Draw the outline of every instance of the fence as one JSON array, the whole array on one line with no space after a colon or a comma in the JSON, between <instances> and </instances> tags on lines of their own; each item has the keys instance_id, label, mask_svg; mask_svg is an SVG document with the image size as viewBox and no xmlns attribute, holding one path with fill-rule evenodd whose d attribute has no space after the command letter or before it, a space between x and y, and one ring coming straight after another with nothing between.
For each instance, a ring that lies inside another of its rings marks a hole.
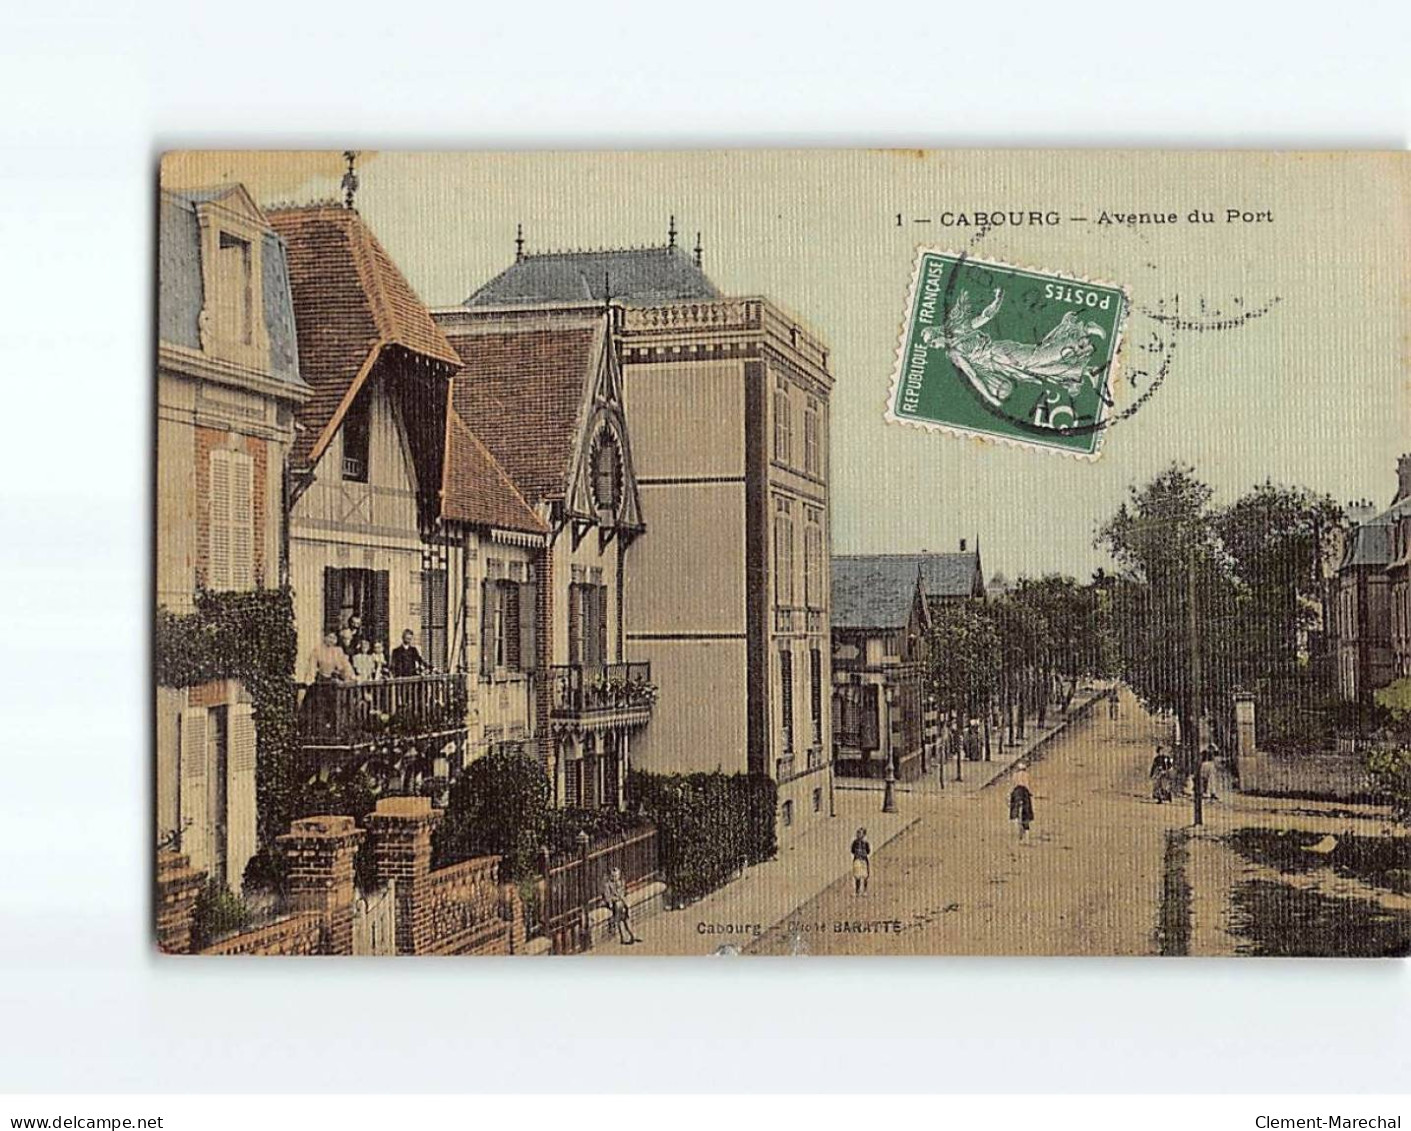
<instances>
[{"instance_id":1,"label":"fence","mask_svg":"<svg viewBox=\"0 0 1411 1131\"><path fill-rule=\"evenodd\" d=\"M591 911L603 905L602 888L612 868L619 868L630 899L635 888L661 879L657 829L645 828L618 839L593 845L582 834L578 856L551 857L547 848L543 850L540 923L543 934L550 940L552 952L557 954L581 952L591 946Z\"/></svg>"},{"instance_id":2,"label":"fence","mask_svg":"<svg viewBox=\"0 0 1411 1131\"><path fill-rule=\"evenodd\" d=\"M396 954L396 883L394 879L382 888L368 895L361 896L354 905L352 944L353 954L361 956L383 956Z\"/></svg>"},{"instance_id":3,"label":"fence","mask_svg":"<svg viewBox=\"0 0 1411 1131\"><path fill-rule=\"evenodd\" d=\"M357 745L385 736L416 736L464 728L467 703L466 676L461 672L347 683L332 681L296 685L303 696L299 717L300 738L307 745Z\"/></svg>"}]
</instances>

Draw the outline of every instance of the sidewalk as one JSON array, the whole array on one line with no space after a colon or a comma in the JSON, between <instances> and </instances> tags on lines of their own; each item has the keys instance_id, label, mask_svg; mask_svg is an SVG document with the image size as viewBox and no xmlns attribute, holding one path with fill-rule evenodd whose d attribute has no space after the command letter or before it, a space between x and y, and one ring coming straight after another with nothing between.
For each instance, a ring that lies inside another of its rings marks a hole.
<instances>
[{"instance_id":1,"label":"sidewalk","mask_svg":"<svg viewBox=\"0 0 1411 1131\"><path fill-rule=\"evenodd\" d=\"M849 846L858 827L865 827L874 853L920 818L915 812L882 814L880 796L867 792L836 792L835 817L822 817L785 847L774 860L748 868L741 877L680 910L664 911L635 925L642 942L628 947L609 941L587 952L594 955L711 955L724 945L742 949L851 870Z\"/></svg>"},{"instance_id":2,"label":"sidewalk","mask_svg":"<svg viewBox=\"0 0 1411 1131\"><path fill-rule=\"evenodd\" d=\"M1025 740L1013 746L1006 746L996 736L991 761L962 761L962 779L955 781L955 761L946 762L944 788L940 782L939 771L933 767L923 777L911 782L898 782L893 786L898 794L920 793L942 797L948 794L962 796L973 794L994 784L1009 773L1018 762L1041 760L1043 747L1086 714L1103 710L1101 703L1109 695L1110 685L1096 684L1078 688L1066 714L1051 714L1047 725L1040 727L1031 722L1027 725ZM835 788L840 797L845 793L881 793L885 787L884 780L838 777Z\"/></svg>"}]
</instances>

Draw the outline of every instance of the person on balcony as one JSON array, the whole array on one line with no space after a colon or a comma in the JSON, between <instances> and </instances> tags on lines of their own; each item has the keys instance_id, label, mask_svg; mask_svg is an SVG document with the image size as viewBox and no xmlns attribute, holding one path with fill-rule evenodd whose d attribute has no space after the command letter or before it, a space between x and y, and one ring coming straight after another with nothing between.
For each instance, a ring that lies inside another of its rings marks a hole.
<instances>
[{"instance_id":1,"label":"person on balcony","mask_svg":"<svg viewBox=\"0 0 1411 1131\"><path fill-rule=\"evenodd\" d=\"M373 678L378 680L387 678L388 672L388 662L384 645L381 641L373 642L371 653L375 668Z\"/></svg>"},{"instance_id":2,"label":"person on balcony","mask_svg":"<svg viewBox=\"0 0 1411 1131\"><path fill-rule=\"evenodd\" d=\"M393 650L391 658L391 675L396 678L404 678L413 677L434 670L424 659L414 643L415 635L412 629L408 629L403 632L401 645Z\"/></svg>"},{"instance_id":3,"label":"person on balcony","mask_svg":"<svg viewBox=\"0 0 1411 1131\"><path fill-rule=\"evenodd\" d=\"M328 631L310 656L307 672L308 688L301 705L305 725L321 731L334 729L336 725L337 705L334 684L355 681L355 672L340 644L338 632Z\"/></svg>"},{"instance_id":4,"label":"person on balcony","mask_svg":"<svg viewBox=\"0 0 1411 1131\"><path fill-rule=\"evenodd\" d=\"M368 682L378 678L379 664L373 653L373 646L367 638L363 636L358 643L358 650L352 658L351 665L358 681L363 682Z\"/></svg>"},{"instance_id":5,"label":"person on balcony","mask_svg":"<svg viewBox=\"0 0 1411 1131\"><path fill-rule=\"evenodd\" d=\"M357 655L361 644L365 638L360 615L352 614L349 618L347 624L339 633L339 643L350 660Z\"/></svg>"},{"instance_id":6,"label":"person on balcony","mask_svg":"<svg viewBox=\"0 0 1411 1131\"><path fill-rule=\"evenodd\" d=\"M316 683L330 681L352 681L357 677L347 655L340 645L338 633L330 631L324 635L322 643L314 649L309 661L307 683Z\"/></svg>"}]
</instances>

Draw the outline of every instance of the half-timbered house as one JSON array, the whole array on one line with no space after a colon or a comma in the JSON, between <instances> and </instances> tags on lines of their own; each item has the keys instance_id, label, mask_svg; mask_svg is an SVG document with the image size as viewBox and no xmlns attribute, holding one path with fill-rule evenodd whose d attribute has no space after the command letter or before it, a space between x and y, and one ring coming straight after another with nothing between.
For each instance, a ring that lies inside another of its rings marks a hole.
<instances>
[{"instance_id":1,"label":"half-timbered house","mask_svg":"<svg viewBox=\"0 0 1411 1131\"><path fill-rule=\"evenodd\" d=\"M464 363L452 386L452 434L466 428L465 450L479 460L478 439L494 467L477 477L495 499L496 519L479 522L477 539L467 538L462 599L453 613L470 670L478 674L477 712L472 712L472 737L481 751L509 741L525 748L532 737L560 805L579 807L622 806L630 750L651 716L656 693L649 664L629 661L624 629L624 566L644 526L624 406L614 328L620 309L568 304L553 309L437 311L436 318ZM448 518L464 520L448 491Z\"/></svg>"},{"instance_id":2,"label":"half-timbered house","mask_svg":"<svg viewBox=\"0 0 1411 1131\"><path fill-rule=\"evenodd\" d=\"M385 788L405 789L434 772L445 774L463 755L466 733L466 679L451 648L452 541L440 523L449 389L461 360L355 209L321 205L270 212L271 221L287 243L303 376L314 392L298 411L299 433L289 459L288 534L301 672L306 688L299 723L304 767L324 772L357 765L380 779ZM341 636L378 646L390 665L383 679L315 681L316 654L323 640ZM400 667L397 650L407 640L419 656Z\"/></svg>"}]
</instances>

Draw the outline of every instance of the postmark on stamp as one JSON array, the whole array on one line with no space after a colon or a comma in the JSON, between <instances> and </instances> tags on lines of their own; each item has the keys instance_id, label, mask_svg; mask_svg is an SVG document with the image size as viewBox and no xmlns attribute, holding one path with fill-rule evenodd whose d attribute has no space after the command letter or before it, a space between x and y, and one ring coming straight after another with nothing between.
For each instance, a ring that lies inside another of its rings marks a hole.
<instances>
[{"instance_id":1,"label":"postmark on stamp","mask_svg":"<svg viewBox=\"0 0 1411 1131\"><path fill-rule=\"evenodd\" d=\"M1124 287L1056 272L1033 270L938 249L919 249L888 402L889 421L1049 450L1091 460L1098 455L1112 403L1115 372L1130 297Z\"/></svg>"}]
</instances>

